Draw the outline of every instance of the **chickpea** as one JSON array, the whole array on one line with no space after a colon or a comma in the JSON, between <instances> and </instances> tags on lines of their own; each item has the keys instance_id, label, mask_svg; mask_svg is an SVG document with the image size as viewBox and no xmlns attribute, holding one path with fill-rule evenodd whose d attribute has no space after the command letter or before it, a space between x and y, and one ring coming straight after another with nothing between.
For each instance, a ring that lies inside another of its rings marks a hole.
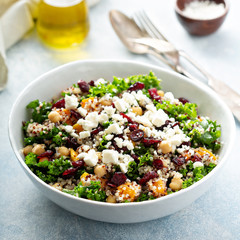
<instances>
[{"instance_id":1,"label":"chickpea","mask_svg":"<svg viewBox=\"0 0 240 240\"><path fill-rule=\"evenodd\" d=\"M113 103L109 100L100 100L101 105L106 106L111 106L112 104Z\"/></svg>"},{"instance_id":2,"label":"chickpea","mask_svg":"<svg viewBox=\"0 0 240 240\"><path fill-rule=\"evenodd\" d=\"M159 144L159 148L160 148L163 154L164 154L168 153L172 151L172 148L171 143L165 140L163 141Z\"/></svg>"},{"instance_id":3,"label":"chickpea","mask_svg":"<svg viewBox=\"0 0 240 240\"><path fill-rule=\"evenodd\" d=\"M106 202L111 203L116 203L116 197L112 195L109 195L106 200Z\"/></svg>"},{"instance_id":4,"label":"chickpea","mask_svg":"<svg viewBox=\"0 0 240 240\"><path fill-rule=\"evenodd\" d=\"M103 165L99 165L95 167L94 170L95 175L98 175L96 176L100 178L107 174L107 171L105 166Z\"/></svg>"},{"instance_id":5,"label":"chickpea","mask_svg":"<svg viewBox=\"0 0 240 240\"><path fill-rule=\"evenodd\" d=\"M58 153L62 156L69 156L70 152L68 148L63 146L58 148Z\"/></svg>"},{"instance_id":6,"label":"chickpea","mask_svg":"<svg viewBox=\"0 0 240 240\"><path fill-rule=\"evenodd\" d=\"M73 94L80 94L81 93L80 88L74 88L72 91Z\"/></svg>"},{"instance_id":7,"label":"chickpea","mask_svg":"<svg viewBox=\"0 0 240 240\"><path fill-rule=\"evenodd\" d=\"M162 97L164 96L164 91L160 90L159 91L158 89L157 94Z\"/></svg>"},{"instance_id":8,"label":"chickpea","mask_svg":"<svg viewBox=\"0 0 240 240\"><path fill-rule=\"evenodd\" d=\"M31 151L32 153L33 146L31 145L29 145L23 148L23 153L25 156L29 154Z\"/></svg>"},{"instance_id":9,"label":"chickpea","mask_svg":"<svg viewBox=\"0 0 240 240\"><path fill-rule=\"evenodd\" d=\"M39 155L45 152L45 145L43 144L38 144L34 146L32 150L32 151L34 154Z\"/></svg>"},{"instance_id":10,"label":"chickpea","mask_svg":"<svg viewBox=\"0 0 240 240\"><path fill-rule=\"evenodd\" d=\"M173 178L171 181L170 185L168 186L174 191L182 189L182 184L183 180L179 178Z\"/></svg>"},{"instance_id":11,"label":"chickpea","mask_svg":"<svg viewBox=\"0 0 240 240\"><path fill-rule=\"evenodd\" d=\"M143 113L142 108L140 107L132 107L131 109L133 110L131 111L137 115L141 116Z\"/></svg>"},{"instance_id":12,"label":"chickpea","mask_svg":"<svg viewBox=\"0 0 240 240\"><path fill-rule=\"evenodd\" d=\"M48 118L51 122L56 123L60 121L61 119L61 118L60 114L56 111L51 111L48 116Z\"/></svg>"}]
</instances>

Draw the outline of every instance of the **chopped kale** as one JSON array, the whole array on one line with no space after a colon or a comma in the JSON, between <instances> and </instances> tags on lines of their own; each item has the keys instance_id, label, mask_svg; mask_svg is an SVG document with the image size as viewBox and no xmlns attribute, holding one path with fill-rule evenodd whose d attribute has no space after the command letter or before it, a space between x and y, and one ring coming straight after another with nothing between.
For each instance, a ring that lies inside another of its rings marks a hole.
<instances>
[{"instance_id":1,"label":"chopped kale","mask_svg":"<svg viewBox=\"0 0 240 240\"><path fill-rule=\"evenodd\" d=\"M106 194L105 192L101 190L101 185L100 181L91 181L91 184L88 186L83 186L81 182L72 190L63 189L63 192L76 196L83 198L85 198L96 201L105 201L106 199Z\"/></svg>"},{"instance_id":2,"label":"chopped kale","mask_svg":"<svg viewBox=\"0 0 240 240\"><path fill-rule=\"evenodd\" d=\"M39 100L34 100L27 105L27 109L31 109L33 110L32 114L32 118L34 122L42 123L42 122L48 118L48 114L50 113L52 105L53 104L44 102L40 103Z\"/></svg>"},{"instance_id":3,"label":"chopped kale","mask_svg":"<svg viewBox=\"0 0 240 240\"><path fill-rule=\"evenodd\" d=\"M153 197L155 196L149 195L147 193L143 193L138 197L137 202L138 202L150 200L153 200L157 198Z\"/></svg>"},{"instance_id":4,"label":"chopped kale","mask_svg":"<svg viewBox=\"0 0 240 240\"><path fill-rule=\"evenodd\" d=\"M107 149L106 145L108 142L107 138L106 140L106 136L105 134L102 138L102 139L98 147L98 151L104 151L102 150Z\"/></svg>"}]
</instances>

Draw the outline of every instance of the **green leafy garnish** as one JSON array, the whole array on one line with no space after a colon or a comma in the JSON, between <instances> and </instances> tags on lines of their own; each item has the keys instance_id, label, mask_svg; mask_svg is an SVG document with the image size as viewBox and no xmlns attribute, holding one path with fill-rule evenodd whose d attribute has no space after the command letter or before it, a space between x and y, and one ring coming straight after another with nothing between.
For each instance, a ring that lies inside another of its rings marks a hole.
<instances>
[{"instance_id":1,"label":"green leafy garnish","mask_svg":"<svg viewBox=\"0 0 240 240\"><path fill-rule=\"evenodd\" d=\"M107 122L103 122L102 125L105 129L106 128L110 126L113 122L111 121L105 121Z\"/></svg>"},{"instance_id":2,"label":"green leafy garnish","mask_svg":"<svg viewBox=\"0 0 240 240\"><path fill-rule=\"evenodd\" d=\"M59 158L52 161L48 161L38 162L37 155L33 153L29 153L25 158L25 161L28 167L41 179L45 182L49 183L57 180L57 177L61 176L62 173L66 170L72 166L69 160L65 159L62 157Z\"/></svg>"},{"instance_id":3,"label":"green leafy garnish","mask_svg":"<svg viewBox=\"0 0 240 240\"><path fill-rule=\"evenodd\" d=\"M195 119L197 116L197 105L194 103L188 103L182 104L181 101L178 105L170 103L169 101L162 101L162 103L157 103L156 107L157 109L161 109L168 113L169 117L173 117L174 118L178 121L181 122L186 121L190 119Z\"/></svg>"},{"instance_id":4,"label":"green leafy garnish","mask_svg":"<svg viewBox=\"0 0 240 240\"><path fill-rule=\"evenodd\" d=\"M98 151L104 151L102 150L107 149L106 145L108 142L108 140L106 138L107 134L103 136L101 141L98 147Z\"/></svg>"},{"instance_id":5,"label":"green leafy garnish","mask_svg":"<svg viewBox=\"0 0 240 240\"><path fill-rule=\"evenodd\" d=\"M91 184L88 186L83 186L81 182L74 188L74 190L63 189L63 192L73 195L78 197L85 198L96 201L105 201L106 199L106 192L101 190L101 185L100 181L91 181Z\"/></svg>"},{"instance_id":6,"label":"green leafy garnish","mask_svg":"<svg viewBox=\"0 0 240 240\"><path fill-rule=\"evenodd\" d=\"M155 196L149 195L146 193L141 194L138 198L137 201L138 202L150 200L153 200L157 198L153 197Z\"/></svg>"},{"instance_id":7,"label":"green leafy garnish","mask_svg":"<svg viewBox=\"0 0 240 240\"><path fill-rule=\"evenodd\" d=\"M48 114L50 113L52 105L53 104L44 102L40 103L39 100L34 100L27 105L27 109L31 109L33 110L32 114L32 118L34 122L42 123L42 122L48 118Z\"/></svg>"}]
</instances>

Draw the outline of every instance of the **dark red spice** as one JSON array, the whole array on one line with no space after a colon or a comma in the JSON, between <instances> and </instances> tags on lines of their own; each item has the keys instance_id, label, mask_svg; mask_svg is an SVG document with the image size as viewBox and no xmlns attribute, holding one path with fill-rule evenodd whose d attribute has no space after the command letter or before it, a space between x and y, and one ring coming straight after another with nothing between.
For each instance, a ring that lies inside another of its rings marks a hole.
<instances>
[{"instance_id":1,"label":"dark red spice","mask_svg":"<svg viewBox=\"0 0 240 240\"><path fill-rule=\"evenodd\" d=\"M143 176L144 177L140 179L139 182L140 185L144 185L150 180L158 177L158 174L156 172L152 171L147 173Z\"/></svg>"},{"instance_id":2,"label":"dark red spice","mask_svg":"<svg viewBox=\"0 0 240 240\"><path fill-rule=\"evenodd\" d=\"M161 159L156 159L153 161L153 165L157 170L158 168L158 170L163 168L163 163Z\"/></svg>"},{"instance_id":3,"label":"dark red spice","mask_svg":"<svg viewBox=\"0 0 240 240\"><path fill-rule=\"evenodd\" d=\"M51 158L54 153L53 151L49 150L47 150L47 151L43 153L36 157L39 159L44 158L44 157Z\"/></svg>"},{"instance_id":4,"label":"dark red spice","mask_svg":"<svg viewBox=\"0 0 240 240\"><path fill-rule=\"evenodd\" d=\"M156 88L151 88L153 89L148 89L148 91L150 95L150 97L154 100L159 101L157 102L161 102L161 97L158 95L157 90Z\"/></svg>"},{"instance_id":5,"label":"dark red spice","mask_svg":"<svg viewBox=\"0 0 240 240\"><path fill-rule=\"evenodd\" d=\"M136 91L141 90L146 86L144 84L140 82L137 82L135 83L128 88L128 91Z\"/></svg>"},{"instance_id":6,"label":"dark red spice","mask_svg":"<svg viewBox=\"0 0 240 240\"><path fill-rule=\"evenodd\" d=\"M80 168L84 166L84 161L82 160L77 160L79 161L74 161L72 162L72 166L76 168L76 167Z\"/></svg>"},{"instance_id":7,"label":"dark red spice","mask_svg":"<svg viewBox=\"0 0 240 240\"><path fill-rule=\"evenodd\" d=\"M120 114L122 117L127 119L129 123L134 123L130 117L123 113L120 113Z\"/></svg>"},{"instance_id":8,"label":"dark red spice","mask_svg":"<svg viewBox=\"0 0 240 240\"><path fill-rule=\"evenodd\" d=\"M186 160L185 157L181 156L177 156L173 158L172 161L174 163L178 166L180 166L184 164Z\"/></svg>"},{"instance_id":9,"label":"dark red spice","mask_svg":"<svg viewBox=\"0 0 240 240\"><path fill-rule=\"evenodd\" d=\"M158 139L154 139L150 137L149 138L147 137L145 138L144 138L142 142L143 142L143 143L146 147L150 147L152 145L156 145L158 143L162 141Z\"/></svg>"},{"instance_id":10,"label":"dark red spice","mask_svg":"<svg viewBox=\"0 0 240 240\"><path fill-rule=\"evenodd\" d=\"M136 129L138 130L133 130L135 131L131 132L130 137L132 141L137 142L143 139L144 135L144 131L140 129Z\"/></svg>"},{"instance_id":11,"label":"dark red spice","mask_svg":"<svg viewBox=\"0 0 240 240\"><path fill-rule=\"evenodd\" d=\"M183 105L189 102L189 100L185 98L181 97L177 99L183 104Z\"/></svg>"},{"instance_id":12,"label":"dark red spice","mask_svg":"<svg viewBox=\"0 0 240 240\"><path fill-rule=\"evenodd\" d=\"M82 80L79 80L78 83L79 88L80 88L83 93L88 93L89 91L90 86L89 85L86 81Z\"/></svg>"},{"instance_id":13,"label":"dark red spice","mask_svg":"<svg viewBox=\"0 0 240 240\"><path fill-rule=\"evenodd\" d=\"M57 101L57 102L52 105L52 109L55 108L65 108L65 99L64 98Z\"/></svg>"},{"instance_id":14,"label":"dark red spice","mask_svg":"<svg viewBox=\"0 0 240 240\"><path fill-rule=\"evenodd\" d=\"M124 173L120 172L115 172L113 176L110 181L111 182L109 182L106 184L112 187L116 187L121 185L125 183L127 179L126 175Z\"/></svg>"}]
</instances>

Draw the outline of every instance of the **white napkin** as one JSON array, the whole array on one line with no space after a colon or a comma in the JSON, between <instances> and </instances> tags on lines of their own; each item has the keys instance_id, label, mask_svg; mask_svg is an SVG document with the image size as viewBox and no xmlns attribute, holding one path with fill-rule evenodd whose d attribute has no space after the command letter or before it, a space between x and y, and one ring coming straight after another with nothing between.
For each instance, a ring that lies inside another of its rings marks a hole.
<instances>
[{"instance_id":1,"label":"white napkin","mask_svg":"<svg viewBox=\"0 0 240 240\"><path fill-rule=\"evenodd\" d=\"M0 91L3 90L7 82L7 67L5 61L6 56L5 51L13 45L23 37L34 25L33 19L37 17L37 5L40 0L0 0ZM98 0L86 0L89 7L94 5L100 1Z\"/></svg>"}]
</instances>

